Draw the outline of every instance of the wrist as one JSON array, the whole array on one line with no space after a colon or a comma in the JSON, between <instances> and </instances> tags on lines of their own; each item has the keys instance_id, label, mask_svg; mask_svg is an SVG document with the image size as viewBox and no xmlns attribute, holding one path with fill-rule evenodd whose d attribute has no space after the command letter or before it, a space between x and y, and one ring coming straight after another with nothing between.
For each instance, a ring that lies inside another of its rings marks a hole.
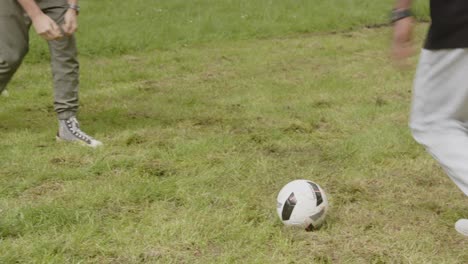
<instances>
[{"instance_id":1,"label":"wrist","mask_svg":"<svg viewBox=\"0 0 468 264\"><path fill-rule=\"evenodd\" d=\"M396 9L392 10L391 15L391 23L393 24L400 20L410 17L414 16L413 15L412 11L408 8L403 8L399 9Z\"/></svg>"},{"instance_id":2,"label":"wrist","mask_svg":"<svg viewBox=\"0 0 468 264\"><path fill-rule=\"evenodd\" d=\"M27 14L30 18L33 22L34 21L43 16L44 14L43 12L39 10L40 11L31 12Z\"/></svg>"},{"instance_id":3,"label":"wrist","mask_svg":"<svg viewBox=\"0 0 468 264\"><path fill-rule=\"evenodd\" d=\"M42 10L36 5L31 5L27 6L22 7L31 20L35 20L43 16L44 14Z\"/></svg>"},{"instance_id":4,"label":"wrist","mask_svg":"<svg viewBox=\"0 0 468 264\"><path fill-rule=\"evenodd\" d=\"M79 14L80 10L80 8L78 4L68 4L68 8L69 10L73 10L76 14L77 15Z\"/></svg>"}]
</instances>

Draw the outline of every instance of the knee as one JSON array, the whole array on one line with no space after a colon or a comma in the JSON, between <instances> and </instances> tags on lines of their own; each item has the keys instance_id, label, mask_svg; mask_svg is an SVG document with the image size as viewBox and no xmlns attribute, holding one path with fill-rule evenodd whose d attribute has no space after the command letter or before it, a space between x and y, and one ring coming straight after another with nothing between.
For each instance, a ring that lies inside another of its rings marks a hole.
<instances>
[{"instance_id":1,"label":"knee","mask_svg":"<svg viewBox=\"0 0 468 264\"><path fill-rule=\"evenodd\" d=\"M420 140L422 136L425 132L424 127L419 125L413 120L412 119L409 125L410 130L413 138L419 143L421 143Z\"/></svg>"},{"instance_id":2,"label":"knee","mask_svg":"<svg viewBox=\"0 0 468 264\"><path fill-rule=\"evenodd\" d=\"M422 145L427 147L433 141L432 139L434 136L434 131L431 131L427 126L420 124L416 122L411 122L410 125L410 129L413 139L418 143Z\"/></svg>"},{"instance_id":3,"label":"knee","mask_svg":"<svg viewBox=\"0 0 468 264\"><path fill-rule=\"evenodd\" d=\"M11 52L5 55L1 54L0 55L0 66L2 69L3 67L2 72L16 71L16 69L20 66L23 59L27 53L29 49L25 49L17 52Z\"/></svg>"}]
</instances>

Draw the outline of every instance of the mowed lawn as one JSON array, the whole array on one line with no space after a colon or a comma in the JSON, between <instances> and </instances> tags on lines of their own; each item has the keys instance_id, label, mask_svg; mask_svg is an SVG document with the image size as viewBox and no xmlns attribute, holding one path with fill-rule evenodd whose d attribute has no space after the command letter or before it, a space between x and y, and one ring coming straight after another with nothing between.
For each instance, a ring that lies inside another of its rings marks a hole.
<instances>
[{"instance_id":1,"label":"mowed lawn","mask_svg":"<svg viewBox=\"0 0 468 264\"><path fill-rule=\"evenodd\" d=\"M48 64L37 53L32 55L37 62L24 64L10 86L10 98L0 98L0 263L468 263L468 240L457 235L453 228L454 221L468 214L468 201L423 149L413 141L407 127L413 70L397 71L387 57L391 28L369 28L333 33L281 34L264 38L220 39L171 48L138 51L131 49L124 54L82 55L81 113L82 128L104 142L104 148L96 150L54 142L57 122L51 104L52 95ZM322 229L312 232L284 227L276 213L276 195L283 185L295 179L310 179L322 185L330 200L330 213ZM421 25L417 31L417 41L421 44L427 25Z\"/></svg>"}]
</instances>

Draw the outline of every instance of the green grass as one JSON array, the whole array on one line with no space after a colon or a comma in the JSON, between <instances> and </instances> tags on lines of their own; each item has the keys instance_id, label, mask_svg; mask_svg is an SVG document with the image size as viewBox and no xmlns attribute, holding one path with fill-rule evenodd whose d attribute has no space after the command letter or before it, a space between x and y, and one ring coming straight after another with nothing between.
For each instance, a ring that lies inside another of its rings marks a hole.
<instances>
[{"instance_id":1,"label":"green grass","mask_svg":"<svg viewBox=\"0 0 468 264\"><path fill-rule=\"evenodd\" d=\"M156 49L159 44L136 51L141 40L132 43L129 36L121 37L122 51L98 50L107 44L90 45L96 36L86 24L94 19L84 12L80 39L86 53L82 57L81 121L84 129L105 142L105 147L95 150L55 142L56 122L51 103L50 75L48 64L34 53L20 70L10 85L10 97L0 99L0 263L468 263L467 240L456 235L452 225L458 218L467 216L468 206L466 200L423 149L413 141L407 128L407 117L413 72L397 72L387 60L390 28L347 30L333 26L317 28L317 34L299 34L299 30L282 29L259 37L253 33L235 33L222 37L215 31ZM276 214L276 194L285 183L298 178L310 179L320 184L329 196L331 210L324 228L314 232L284 228ZM109 39L117 39L116 34L137 34L121 23L133 13L128 11L114 26L110 17L96 18L96 24L105 27L102 21L109 18L109 28L123 27L122 32L111 31ZM157 1L172 6L173 14L182 14L186 7L182 2ZM281 7L287 3L258 0L257 5L270 3ZM418 28L418 42L422 41L426 25ZM262 12L253 4L245 1L255 12ZM83 1L86 10L91 10L91 2ZM219 6L214 4L206 12L214 12ZM111 7L108 14L118 15ZM172 22L176 15L165 17ZM144 1L133 1L143 7ZM327 31L345 30L339 34ZM356 1L340 1L349 5ZM369 5L383 5L368 1Z\"/></svg>"},{"instance_id":2,"label":"green grass","mask_svg":"<svg viewBox=\"0 0 468 264\"><path fill-rule=\"evenodd\" d=\"M144 0L123 1L101 0L97 1L81 0L82 10L80 17L79 41L81 54L89 57L127 54L137 51L153 51L157 49L167 50L194 44L223 40L255 39L307 33L314 33L328 31L344 31L361 27L379 25L388 23L390 10L394 0L257 0L160 0L156 1ZM29 60L35 62L47 59L48 50L42 41L34 36ZM427 19L428 0L415 0L415 10L420 18Z\"/></svg>"},{"instance_id":3,"label":"green grass","mask_svg":"<svg viewBox=\"0 0 468 264\"><path fill-rule=\"evenodd\" d=\"M0 263L370 263L464 263L468 260L467 241L457 236L452 226L459 217L466 216L467 205L461 194L423 150L413 142L406 127L412 73L399 73L393 69L386 59L389 28L360 30L341 34L219 42L163 52L137 53L120 57L82 60L83 79L81 120L85 129L105 142L105 147L97 151L54 143L53 138L56 122L50 106L51 95L47 62L23 66L11 86L11 98L1 99L0 182ZM275 213L275 195L284 184L298 178L307 178L320 183L329 195L332 208L326 224L320 231L310 233L283 227Z\"/></svg>"}]
</instances>

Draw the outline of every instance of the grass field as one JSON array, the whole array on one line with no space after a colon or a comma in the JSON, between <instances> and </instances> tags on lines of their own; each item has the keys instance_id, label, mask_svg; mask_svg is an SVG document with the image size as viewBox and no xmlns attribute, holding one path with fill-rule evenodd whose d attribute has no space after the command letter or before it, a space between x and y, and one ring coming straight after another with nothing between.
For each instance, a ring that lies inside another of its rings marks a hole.
<instances>
[{"instance_id":1,"label":"grass field","mask_svg":"<svg viewBox=\"0 0 468 264\"><path fill-rule=\"evenodd\" d=\"M379 24L386 7L379 1L360 1L371 6L375 16L372 20L363 13L349 17L350 27L326 23L310 30L277 27L266 35L256 35L253 25L234 27L223 36L217 31L199 32L178 42L175 33L149 47L140 48L141 41L131 42L132 36L125 36L118 44L111 41L119 38L117 33L93 46L94 30L104 30L111 17L97 18L83 12L80 39L84 52L82 59L81 122L86 131L104 141L105 147L95 150L54 142L56 122L52 107L48 62L43 60L42 45L34 39L33 47L37 47L10 85L10 97L0 99L0 263L468 263L468 241L455 233L452 226L458 218L467 216L468 202L420 146L414 143L407 128L407 116L411 94L412 71L400 72L394 69L387 58L391 28L365 28L366 23ZM276 194L284 184L299 177L314 180L327 191L332 208L323 229L313 232L284 228L276 214ZM297 5L306 1L250 1L226 1L218 1L230 6L241 3L258 14L266 4L278 11L288 3L304 16L308 13ZM180 1L157 1L166 10L195 11L186 15L206 19L202 9L189 9ZM264 21L264 28L273 23L295 24L283 18ZM427 25L418 26L417 39L421 43ZM351 9L359 1L338 1ZM157 35L166 30L156 25L143 31L154 29ZM210 15L221 8L220 4L206 10ZM84 10L91 10L91 1L83 1ZM103 12L105 6L97 3L94 12ZM127 25L121 33L137 34ZM128 13L114 28L130 20ZM134 1L140 8L151 1Z\"/></svg>"},{"instance_id":2,"label":"grass field","mask_svg":"<svg viewBox=\"0 0 468 264\"><path fill-rule=\"evenodd\" d=\"M229 40L256 39L287 36L296 34L337 31L344 31L361 27L379 25L388 23L389 11L394 0L229 0L141 0L123 1L101 0L97 1L80 0L82 11L80 15L80 27L78 35L80 39L80 51L83 56L115 56L140 51L152 52L156 49L171 50L193 44ZM28 58L29 62L39 62L47 58L48 50L42 41L35 37L32 42L31 53ZM416 14L423 19L427 18L428 0L413 0Z\"/></svg>"}]
</instances>

